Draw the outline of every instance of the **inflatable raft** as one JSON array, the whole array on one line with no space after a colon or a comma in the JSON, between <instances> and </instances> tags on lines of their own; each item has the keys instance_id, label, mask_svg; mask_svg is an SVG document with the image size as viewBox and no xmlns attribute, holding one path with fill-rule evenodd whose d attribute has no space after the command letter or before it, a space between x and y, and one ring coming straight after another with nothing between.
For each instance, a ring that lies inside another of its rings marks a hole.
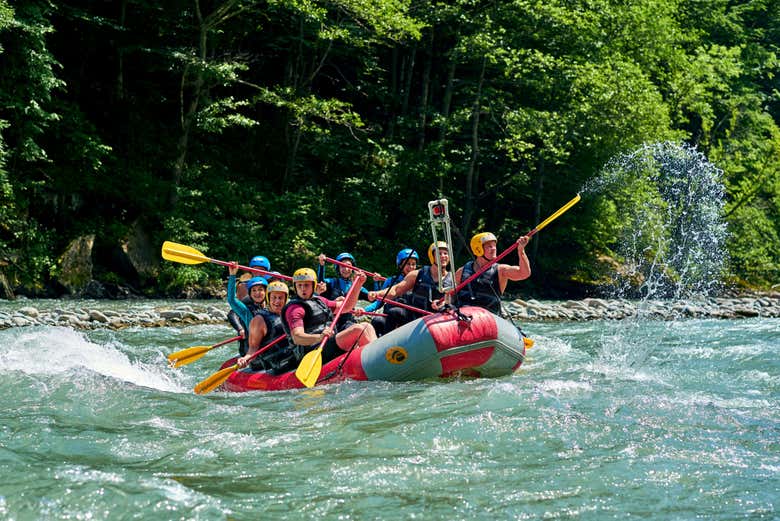
<instances>
[{"instance_id":1,"label":"inflatable raft","mask_svg":"<svg viewBox=\"0 0 780 521\"><path fill-rule=\"evenodd\" d=\"M454 376L494 377L512 374L525 359L525 346L522 334L514 325L485 309L476 307L462 307L459 316L455 312L440 313L419 318L381 337L368 345L353 350L323 365L317 386L349 380L405 381ZM304 387L293 372L276 375L263 371L253 371L247 368L233 373L223 385L223 390L238 392L257 390L284 390ZM230 359L222 367L234 364L235 359Z\"/></svg>"}]
</instances>

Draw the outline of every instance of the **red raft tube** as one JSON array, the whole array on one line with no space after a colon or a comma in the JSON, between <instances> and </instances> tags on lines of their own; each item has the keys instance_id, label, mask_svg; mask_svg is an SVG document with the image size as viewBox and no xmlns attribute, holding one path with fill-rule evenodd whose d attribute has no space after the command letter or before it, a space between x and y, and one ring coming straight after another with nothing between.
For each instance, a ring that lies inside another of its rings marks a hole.
<instances>
[{"instance_id":1,"label":"red raft tube","mask_svg":"<svg viewBox=\"0 0 780 521\"><path fill-rule=\"evenodd\" d=\"M323 365L318 385L330 384L347 380L412 381L440 377L444 378L459 375L475 377L496 377L510 374L519 368L524 360L526 350L523 336L513 324L483 308L475 307L461 307L460 314L471 317L470 321L462 320L453 312L429 315L415 320L381 337L374 342L345 354ZM265 371L253 371L247 368L233 373L222 386L222 390L241 392L257 390L284 390L304 387L293 372L273 375ZM235 359L230 359L222 367L235 364Z\"/></svg>"}]
</instances>

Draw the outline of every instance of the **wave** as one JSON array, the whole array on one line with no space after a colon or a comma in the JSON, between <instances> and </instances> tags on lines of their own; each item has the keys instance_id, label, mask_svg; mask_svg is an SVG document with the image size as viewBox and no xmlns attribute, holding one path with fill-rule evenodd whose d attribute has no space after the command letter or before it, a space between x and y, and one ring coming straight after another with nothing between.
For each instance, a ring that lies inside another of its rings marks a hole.
<instances>
[{"instance_id":1,"label":"wave","mask_svg":"<svg viewBox=\"0 0 780 521\"><path fill-rule=\"evenodd\" d=\"M180 379L182 374L169 371L161 355L160 360L152 364L139 360L132 360L126 352L130 349L117 341L110 341L104 344L95 343L88 338L85 333L64 327L43 326L39 327L16 328L0 331L0 374L15 372L36 376L48 376L65 375L85 370L121 382L168 392L191 392L190 386Z\"/></svg>"}]
</instances>

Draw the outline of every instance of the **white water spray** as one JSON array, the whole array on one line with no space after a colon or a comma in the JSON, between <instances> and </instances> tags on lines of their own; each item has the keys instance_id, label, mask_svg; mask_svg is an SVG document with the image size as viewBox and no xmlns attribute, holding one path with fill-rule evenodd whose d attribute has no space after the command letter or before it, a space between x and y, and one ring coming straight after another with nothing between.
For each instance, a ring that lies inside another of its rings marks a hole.
<instances>
[{"instance_id":1,"label":"white water spray","mask_svg":"<svg viewBox=\"0 0 780 521\"><path fill-rule=\"evenodd\" d=\"M624 266L614 277L615 293L619 297L640 295L643 299L658 298L682 299L712 294L719 289L727 258L724 242L728 236L723 218L724 190L721 180L722 171L709 162L705 156L689 145L665 142L645 145L632 153L616 157L607 164L601 174L583 187L583 193L593 193L606 208L612 209L620 221L615 235L614 252Z\"/></svg>"}]
</instances>

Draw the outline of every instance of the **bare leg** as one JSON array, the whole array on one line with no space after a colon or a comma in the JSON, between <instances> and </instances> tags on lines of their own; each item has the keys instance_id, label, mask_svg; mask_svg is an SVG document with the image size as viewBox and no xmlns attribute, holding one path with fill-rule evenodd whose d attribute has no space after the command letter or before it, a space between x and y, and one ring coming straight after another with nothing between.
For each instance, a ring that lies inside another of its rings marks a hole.
<instances>
[{"instance_id":1,"label":"bare leg","mask_svg":"<svg viewBox=\"0 0 780 521\"><path fill-rule=\"evenodd\" d=\"M365 345L377 339L376 332L370 323L364 322L349 327L336 335L336 342L340 349L347 351L356 343L360 346Z\"/></svg>"}]
</instances>

